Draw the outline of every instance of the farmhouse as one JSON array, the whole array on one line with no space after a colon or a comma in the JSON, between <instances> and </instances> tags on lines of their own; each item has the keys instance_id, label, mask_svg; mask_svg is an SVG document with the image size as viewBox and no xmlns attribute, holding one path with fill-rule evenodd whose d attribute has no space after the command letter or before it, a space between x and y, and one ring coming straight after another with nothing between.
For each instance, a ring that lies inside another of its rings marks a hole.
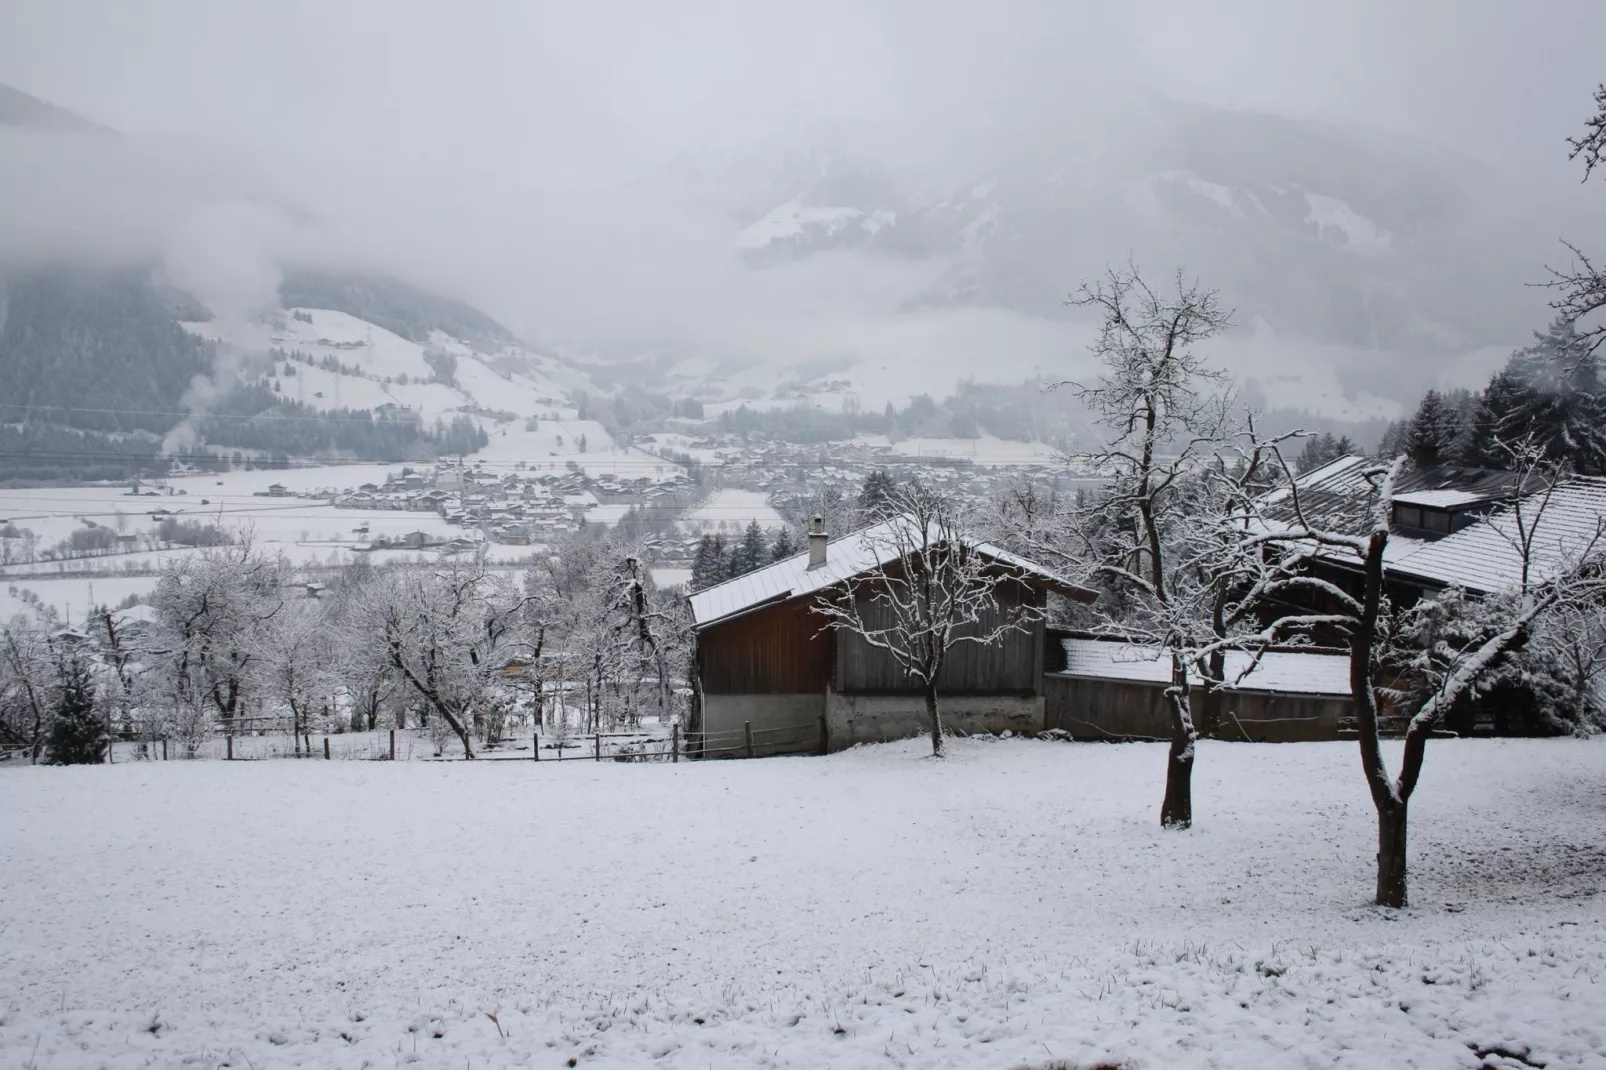
<instances>
[{"instance_id":1,"label":"farmhouse","mask_svg":"<svg viewBox=\"0 0 1606 1070\"><path fill-rule=\"evenodd\" d=\"M851 632L829 628L817 608L825 598L856 597L869 615L875 574L900 567L891 541L876 526L832 541L817 521L806 551L690 596L696 642L699 706L692 725L712 752L752 731L754 753L790 753L839 749L859 743L906 737L926 729L926 713L917 683L903 673L891 655ZM1044 624L1038 619L988 645L962 642L951 649L938 686L946 725L960 732L1039 731L1044 723L1043 671ZM978 543L972 549L996 567L996 624L1027 609L1042 609L1050 593L1089 602L1096 594L999 547Z\"/></svg>"},{"instance_id":2,"label":"farmhouse","mask_svg":"<svg viewBox=\"0 0 1606 1070\"><path fill-rule=\"evenodd\" d=\"M1431 463L1418 463L1399 474L1393 495L1383 577L1385 590L1396 614L1454 587L1481 598L1568 576L1606 537L1606 477L1530 474L1525 482L1514 472ZM1375 465L1362 457L1345 457L1299 477L1299 513L1316 526L1359 535L1379 498ZM1489 693L1463 702L1445 716L1445 727L1462 734L1524 735L1547 730L1516 697ZM1354 597L1362 590L1360 559L1346 547L1323 547L1311 558L1309 570ZM1298 593L1268 610L1328 613L1336 607L1328 595ZM1291 524L1297 517L1286 489L1263 500L1263 517L1270 525ZM1342 633L1316 630L1317 643L1342 643Z\"/></svg>"}]
</instances>

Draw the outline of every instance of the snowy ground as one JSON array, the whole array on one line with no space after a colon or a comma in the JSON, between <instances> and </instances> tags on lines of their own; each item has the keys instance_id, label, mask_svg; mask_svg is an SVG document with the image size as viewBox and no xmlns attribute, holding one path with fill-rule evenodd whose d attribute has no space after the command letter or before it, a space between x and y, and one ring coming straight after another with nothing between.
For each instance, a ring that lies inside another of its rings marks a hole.
<instances>
[{"instance_id":1,"label":"snowy ground","mask_svg":"<svg viewBox=\"0 0 1606 1070\"><path fill-rule=\"evenodd\" d=\"M769 503L766 492L734 488L725 488L718 491L696 509L685 515L683 523L687 530L700 534L722 534L739 536L754 519L768 531L784 526L784 519Z\"/></svg>"},{"instance_id":2,"label":"snowy ground","mask_svg":"<svg viewBox=\"0 0 1606 1070\"><path fill-rule=\"evenodd\" d=\"M1413 809L1413 909L1393 914L1368 906L1373 824L1352 745L1205 745L1196 774L1197 828L1165 834L1155 824L1164 751L1158 746L961 741L943 764L924 758L921 742L860 748L833 757L675 765L371 762L149 763L0 772L0 1065L51 1067L561 1067L1353 1067L1606 1066L1606 741L1434 741Z\"/></svg>"}]
</instances>

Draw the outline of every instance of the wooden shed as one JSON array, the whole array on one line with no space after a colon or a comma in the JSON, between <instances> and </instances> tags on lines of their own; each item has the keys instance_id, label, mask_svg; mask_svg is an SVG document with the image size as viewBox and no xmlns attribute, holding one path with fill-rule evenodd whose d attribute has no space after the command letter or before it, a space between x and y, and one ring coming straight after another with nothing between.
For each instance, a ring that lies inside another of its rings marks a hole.
<instances>
[{"instance_id":1,"label":"wooden shed","mask_svg":"<svg viewBox=\"0 0 1606 1070\"><path fill-rule=\"evenodd\" d=\"M1169 659L1155 649L1112 640L1057 633L1050 636L1049 653L1053 658L1045 678L1045 728L1063 730L1076 739L1117 741L1171 738L1171 711L1165 693L1170 683ZM1235 651L1228 655L1217 737L1244 741L1275 742L1335 740L1353 715L1346 654L1275 650L1264 654L1252 668L1249 654ZM1199 709L1199 688L1193 691L1194 709Z\"/></svg>"},{"instance_id":2,"label":"wooden shed","mask_svg":"<svg viewBox=\"0 0 1606 1070\"><path fill-rule=\"evenodd\" d=\"M829 541L822 531L810 536L810 547L799 554L690 596L696 639L698 712L691 730L709 755L746 753L750 733L754 754L815 752L916 735L928 726L918 684L904 674L891 655L852 633L831 628L816 608L823 598L856 596L865 615L875 612L868 588L873 576L898 567L890 543L871 528ZM1039 613L1033 622L989 645L963 642L951 649L939 685L945 722L958 732L1039 731L1043 726L1044 626ZM1000 619L1044 606L1050 593L1089 602L1096 594L998 547L978 542L973 549L999 568L996 614Z\"/></svg>"}]
</instances>

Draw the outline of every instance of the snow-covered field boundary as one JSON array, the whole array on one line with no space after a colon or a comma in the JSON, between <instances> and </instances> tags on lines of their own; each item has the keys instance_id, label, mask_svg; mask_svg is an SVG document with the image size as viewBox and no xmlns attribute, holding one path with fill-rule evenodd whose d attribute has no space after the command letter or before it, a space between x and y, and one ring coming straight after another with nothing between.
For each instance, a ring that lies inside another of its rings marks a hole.
<instances>
[{"instance_id":1,"label":"snow-covered field boundary","mask_svg":"<svg viewBox=\"0 0 1606 1070\"><path fill-rule=\"evenodd\" d=\"M1606 1066L1606 769L1599 741L1434 741L1414 809L1413 908L1395 913L1366 906L1375 829L1352 745L1204 745L1196 777L1198 827L1167 834L1155 822L1164 747L960 740L945 763L922 758L918 740L815 758L671 765L375 762L156 763L0 772L0 1064L23 1066L584 1066L1427 1067Z\"/></svg>"}]
</instances>

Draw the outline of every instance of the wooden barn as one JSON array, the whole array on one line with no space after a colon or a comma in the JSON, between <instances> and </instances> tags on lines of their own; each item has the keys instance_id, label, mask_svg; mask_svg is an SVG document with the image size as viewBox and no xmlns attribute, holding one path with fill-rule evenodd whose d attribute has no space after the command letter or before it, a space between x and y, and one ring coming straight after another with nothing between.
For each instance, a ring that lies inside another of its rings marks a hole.
<instances>
[{"instance_id":1,"label":"wooden barn","mask_svg":"<svg viewBox=\"0 0 1606 1070\"><path fill-rule=\"evenodd\" d=\"M1062 730L1077 740L1168 740L1171 735L1171 711L1166 692L1171 682L1169 658L1160 651L1107 638L1050 632L1047 655L1045 728ZM1280 650L1263 653L1258 659L1238 650L1228 654L1217 725L1210 733L1219 739L1260 742L1322 741L1343 738L1353 719L1346 655L1329 652ZM1202 687L1191 690L1195 717L1203 721Z\"/></svg>"},{"instance_id":2,"label":"wooden barn","mask_svg":"<svg viewBox=\"0 0 1606 1070\"><path fill-rule=\"evenodd\" d=\"M891 542L871 528L832 541L817 524L805 552L689 596L697 644L698 710L692 729L708 755L800 753L839 749L858 743L902 738L927 730L926 713L917 683L904 674L891 655L852 633L832 628L815 608L824 599L854 591L866 613L872 576L897 567ZM951 649L938 687L945 723L957 732L1036 732L1044 727L1044 626L1039 614L1038 619L991 644L961 643ZM1050 593L1090 602L1096 594L1000 548L979 543L974 550L998 566L997 614L1017 614L1025 607L1043 608Z\"/></svg>"}]
</instances>

